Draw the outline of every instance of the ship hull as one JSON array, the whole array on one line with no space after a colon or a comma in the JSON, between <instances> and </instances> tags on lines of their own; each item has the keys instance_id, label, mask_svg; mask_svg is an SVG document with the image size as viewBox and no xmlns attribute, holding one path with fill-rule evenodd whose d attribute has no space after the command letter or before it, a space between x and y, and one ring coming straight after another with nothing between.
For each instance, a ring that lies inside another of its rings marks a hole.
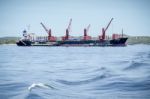
<instances>
[{"instance_id":1,"label":"ship hull","mask_svg":"<svg viewBox=\"0 0 150 99\"><path fill-rule=\"evenodd\" d=\"M19 40L19 41L15 43L19 46L31 46L32 44L33 43L29 40Z\"/></svg>"},{"instance_id":2,"label":"ship hull","mask_svg":"<svg viewBox=\"0 0 150 99\"><path fill-rule=\"evenodd\" d=\"M126 42L128 38L117 38L119 39L109 40L89 40L83 41L85 40L79 41L70 41L72 40L68 41L59 41L57 45L58 46L126 46Z\"/></svg>"},{"instance_id":3,"label":"ship hull","mask_svg":"<svg viewBox=\"0 0 150 99\"><path fill-rule=\"evenodd\" d=\"M113 46L118 45L126 45L126 42L128 38L117 38L119 39L110 40L110 44L115 45Z\"/></svg>"},{"instance_id":4,"label":"ship hull","mask_svg":"<svg viewBox=\"0 0 150 99\"><path fill-rule=\"evenodd\" d=\"M58 41L54 43L46 42L44 44L38 43L39 42L34 43L28 40L21 40L15 44L19 45L17 46L126 46L126 42L128 38L117 38L119 39L109 40L77 40L79 41L75 40L70 40L62 41Z\"/></svg>"}]
</instances>

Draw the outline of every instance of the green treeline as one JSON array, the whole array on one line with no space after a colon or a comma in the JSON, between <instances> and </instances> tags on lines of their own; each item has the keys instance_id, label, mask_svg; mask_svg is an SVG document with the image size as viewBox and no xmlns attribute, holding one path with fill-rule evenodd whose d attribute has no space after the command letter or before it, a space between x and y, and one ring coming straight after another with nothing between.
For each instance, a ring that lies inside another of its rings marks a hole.
<instances>
[{"instance_id":1,"label":"green treeline","mask_svg":"<svg viewBox=\"0 0 150 99\"><path fill-rule=\"evenodd\" d=\"M130 36L127 41L127 44L131 45L136 44L150 44L150 36Z\"/></svg>"},{"instance_id":2,"label":"green treeline","mask_svg":"<svg viewBox=\"0 0 150 99\"><path fill-rule=\"evenodd\" d=\"M16 42L17 41L21 38L18 37L0 37L0 44L15 44Z\"/></svg>"}]
</instances>

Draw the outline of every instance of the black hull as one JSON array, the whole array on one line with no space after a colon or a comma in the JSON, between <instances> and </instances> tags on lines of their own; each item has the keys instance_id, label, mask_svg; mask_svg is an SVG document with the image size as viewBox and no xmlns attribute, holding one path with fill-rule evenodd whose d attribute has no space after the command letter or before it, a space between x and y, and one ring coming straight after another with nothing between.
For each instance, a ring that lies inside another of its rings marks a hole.
<instances>
[{"instance_id":1,"label":"black hull","mask_svg":"<svg viewBox=\"0 0 150 99\"><path fill-rule=\"evenodd\" d=\"M57 45L58 46L125 46L126 44L126 42L128 38L117 38L119 39L109 40L91 40L83 41L85 40L77 41L70 41L72 40L68 41L59 41Z\"/></svg>"},{"instance_id":2,"label":"black hull","mask_svg":"<svg viewBox=\"0 0 150 99\"><path fill-rule=\"evenodd\" d=\"M15 43L19 46L31 46L32 44L32 42L28 40L19 40L19 41Z\"/></svg>"},{"instance_id":3,"label":"black hull","mask_svg":"<svg viewBox=\"0 0 150 99\"><path fill-rule=\"evenodd\" d=\"M15 44L19 45L17 46L126 46L126 42L128 38L117 38L119 39L109 40L86 40L88 41L82 40L78 40L80 41L75 40L71 40L61 41L57 41L56 43L52 44L44 44L46 43L42 44L39 42L37 43L39 44L35 44L28 40L21 40Z\"/></svg>"},{"instance_id":4,"label":"black hull","mask_svg":"<svg viewBox=\"0 0 150 99\"><path fill-rule=\"evenodd\" d=\"M128 38L117 38L119 39L111 40L110 39L110 44L113 46L125 46L126 44L126 42Z\"/></svg>"}]
</instances>

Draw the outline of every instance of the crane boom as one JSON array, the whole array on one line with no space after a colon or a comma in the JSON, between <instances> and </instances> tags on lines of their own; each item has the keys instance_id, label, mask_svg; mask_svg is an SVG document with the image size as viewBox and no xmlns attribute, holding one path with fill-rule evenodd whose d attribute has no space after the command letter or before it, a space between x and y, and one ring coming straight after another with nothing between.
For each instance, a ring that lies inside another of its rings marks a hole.
<instances>
[{"instance_id":1,"label":"crane boom","mask_svg":"<svg viewBox=\"0 0 150 99\"><path fill-rule=\"evenodd\" d=\"M61 38L64 40L67 40L69 38L69 34L71 29L69 28L71 28L72 18L71 18L69 22L69 24L66 30L66 34L65 37Z\"/></svg>"},{"instance_id":2,"label":"crane boom","mask_svg":"<svg viewBox=\"0 0 150 99\"><path fill-rule=\"evenodd\" d=\"M70 31L72 21L72 17L69 22L68 28L67 29L69 33Z\"/></svg>"},{"instance_id":3,"label":"crane boom","mask_svg":"<svg viewBox=\"0 0 150 99\"><path fill-rule=\"evenodd\" d=\"M87 34L88 33L90 26L90 24L89 24L86 30Z\"/></svg>"},{"instance_id":4,"label":"crane boom","mask_svg":"<svg viewBox=\"0 0 150 99\"><path fill-rule=\"evenodd\" d=\"M102 40L106 40L105 39L106 32L111 23L113 19L113 17L108 24L106 28L102 28ZM100 39L101 39L101 38L100 37Z\"/></svg>"},{"instance_id":5,"label":"crane boom","mask_svg":"<svg viewBox=\"0 0 150 99\"><path fill-rule=\"evenodd\" d=\"M109 23L105 29L105 33L106 32L111 23L113 19L114 18L112 18Z\"/></svg>"},{"instance_id":6,"label":"crane boom","mask_svg":"<svg viewBox=\"0 0 150 99\"><path fill-rule=\"evenodd\" d=\"M49 32L49 31L41 21L42 28L43 27L48 34Z\"/></svg>"}]
</instances>

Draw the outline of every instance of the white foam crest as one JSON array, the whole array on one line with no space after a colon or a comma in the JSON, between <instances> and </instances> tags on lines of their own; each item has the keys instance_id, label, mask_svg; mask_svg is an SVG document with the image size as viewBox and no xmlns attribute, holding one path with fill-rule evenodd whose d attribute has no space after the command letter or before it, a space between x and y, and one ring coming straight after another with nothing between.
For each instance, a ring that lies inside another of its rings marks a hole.
<instances>
[{"instance_id":1,"label":"white foam crest","mask_svg":"<svg viewBox=\"0 0 150 99\"><path fill-rule=\"evenodd\" d=\"M55 89L51 86L43 83L35 83L31 84L28 88L29 92L30 91L35 88L48 88Z\"/></svg>"}]
</instances>

